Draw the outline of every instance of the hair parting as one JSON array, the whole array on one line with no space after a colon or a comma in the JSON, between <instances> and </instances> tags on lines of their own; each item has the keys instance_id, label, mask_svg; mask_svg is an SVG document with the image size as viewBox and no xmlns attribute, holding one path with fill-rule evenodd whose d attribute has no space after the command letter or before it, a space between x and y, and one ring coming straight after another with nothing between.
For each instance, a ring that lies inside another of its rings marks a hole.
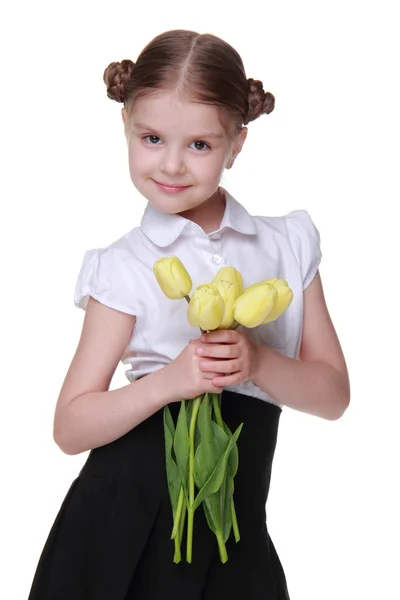
<instances>
[{"instance_id":1,"label":"hair parting","mask_svg":"<svg viewBox=\"0 0 400 600\"><path fill-rule=\"evenodd\" d=\"M274 109L275 99L271 93L265 92L261 81L246 77L244 66L241 57L233 47L220 38L210 34L202 34L185 30L166 31L152 40L141 52L135 63L129 59L110 63L104 72L103 78L106 85L108 97L123 104L129 112L136 99L142 96L172 89L187 96L194 101L218 106L227 113L237 130L264 114L269 114Z\"/></svg>"}]
</instances>

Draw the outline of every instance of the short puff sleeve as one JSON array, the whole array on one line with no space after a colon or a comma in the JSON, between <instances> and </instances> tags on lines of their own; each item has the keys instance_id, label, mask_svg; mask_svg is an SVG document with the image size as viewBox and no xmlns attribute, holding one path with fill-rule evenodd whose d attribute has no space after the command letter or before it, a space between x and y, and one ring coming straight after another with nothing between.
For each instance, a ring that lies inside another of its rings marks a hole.
<instances>
[{"instance_id":1,"label":"short puff sleeve","mask_svg":"<svg viewBox=\"0 0 400 600\"><path fill-rule=\"evenodd\" d=\"M320 235L309 214L306 210L296 210L285 215L286 223L290 244L299 264L301 270L303 282L303 290L306 289L316 275L322 256L320 245Z\"/></svg>"},{"instance_id":2,"label":"short puff sleeve","mask_svg":"<svg viewBox=\"0 0 400 600\"><path fill-rule=\"evenodd\" d=\"M107 306L127 314L136 315L135 301L132 291L132 274L129 269L127 261L121 256L117 249L108 248L93 249L86 251L75 288L74 305L85 310L90 296Z\"/></svg>"}]
</instances>

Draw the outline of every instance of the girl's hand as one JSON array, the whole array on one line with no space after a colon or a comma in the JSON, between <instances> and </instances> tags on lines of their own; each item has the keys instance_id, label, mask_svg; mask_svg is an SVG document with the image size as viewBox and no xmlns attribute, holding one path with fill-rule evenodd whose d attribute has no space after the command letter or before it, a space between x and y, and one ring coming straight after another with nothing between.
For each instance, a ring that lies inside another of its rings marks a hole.
<instances>
[{"instance_id":1,"label":"girl's hand","mask_svg":"<svg viewBox=\"0 0 400 600\"><path fill-rule=\"evenodd\" d=\"M213 381L220 376L224 376L224 371L200 368L200 363L203 362L202 355L197 353L197 349L202 346L199 339L193 339L189 343L173 361L163 369L165 378L163 385L166 389L167 403L179 401L188 399L192 399L206 392L213 393L222 393L222 386L215 385Z\"/></svg>"},{"instance_id":2,"label":"girl's hand","mask_svg":"<svg viewBox=\"0 0 400 600\"><path fill-rule=\"evenodd\" d=\"M204 372L212 373L217 371L217 375L212 379L212 384L221 388L246 381L252 378L252 374L257 371L259 358L258 345L251 341L242 333L236 330L219 330L203 334L200 338L200 344L196 344L196 354L201 358L200 363L200 369Z\"/></svg>"}]
</instances>

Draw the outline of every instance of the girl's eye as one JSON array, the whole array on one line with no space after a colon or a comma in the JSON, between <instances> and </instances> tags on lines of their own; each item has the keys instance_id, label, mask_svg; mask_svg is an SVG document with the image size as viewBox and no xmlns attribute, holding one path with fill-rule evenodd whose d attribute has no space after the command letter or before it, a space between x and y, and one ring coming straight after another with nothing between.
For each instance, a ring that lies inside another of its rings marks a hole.
<instances>
[{"instance_id":1,"label":"girl's eye","mask_svg":"<svg viewBox=\"0 0 400 600\"><path fill-rule=\"evenodd\" d=\"M192 143L191 146L194 146L195 149L201 151L203 151L210 148L210 146L206 143L202 141L196 141Z\"/></svg>"},{"instance_id":2,"label":"girl's eye","mask_svg":"<svg viewBox=\"0 0 400 600\"><path fill-rule=\"evenodd\" d=\"M151 144L155 145L159 142L161 141L159 137L155 135L148 135L143 138Z\"/></svg>"}]
</instances>

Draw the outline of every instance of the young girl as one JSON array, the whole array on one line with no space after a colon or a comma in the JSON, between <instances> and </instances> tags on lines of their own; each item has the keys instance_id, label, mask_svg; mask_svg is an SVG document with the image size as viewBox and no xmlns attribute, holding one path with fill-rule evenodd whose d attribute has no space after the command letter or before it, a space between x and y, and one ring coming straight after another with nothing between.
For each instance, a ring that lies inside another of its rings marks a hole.
<instances>
[{"instance_id":1,"label":"young girl","mask_svg":"<svg viewBox=\"0 0 400 600\"><path fill-rule=\"evenodd\" d=\"M73 455L90 450L87 461L67 494L40 558L29 598L33 600L116 600L135 599L214 600L224 598L235 600L283 600L289 598L284 572L267 530L265 508L282 405L327 419L339 419L349 403L349 382L344 358L325 303L318 267L321 257L318 232L306 211L298 210L281 217L255 217L218 184L225 169L231 168L245 141L249 122L274 109L274 96L264 91L261 81L247 79L240 56L232 47L217 37L186 31L171 31L158 36L142 52L136 62L111 63L104 74L108 97L123 103L122 116L128 145L130 174L134 185L148 202L140 225L107 247L86 252L76 287L75 304L86 311L81 337L58 399L54 423L54 440L65 453ZM238 443L240 463L235 482L235 506L242 539L237 544L232 535L227 542L228 562L222 565L214 535L208 527L203 510L196 510L192 562L173 563L172 516L165 470L163 407L168 404L175 419L181 399L191 399L204 392L222 392L223 418L232 431L244 423ZM295 295L291 306L277 321L250 330L216 331L199 337L186 319L187 303L167 299L159 288L152 269L155 260L167 255L178 255L191 275L194 286L210 281L223 265L236 267L242 274L245 286L274 277L286 278ZM127 386L109 392L109 385L119 361L129 365Z\"/></svg>"}]
</instances>

